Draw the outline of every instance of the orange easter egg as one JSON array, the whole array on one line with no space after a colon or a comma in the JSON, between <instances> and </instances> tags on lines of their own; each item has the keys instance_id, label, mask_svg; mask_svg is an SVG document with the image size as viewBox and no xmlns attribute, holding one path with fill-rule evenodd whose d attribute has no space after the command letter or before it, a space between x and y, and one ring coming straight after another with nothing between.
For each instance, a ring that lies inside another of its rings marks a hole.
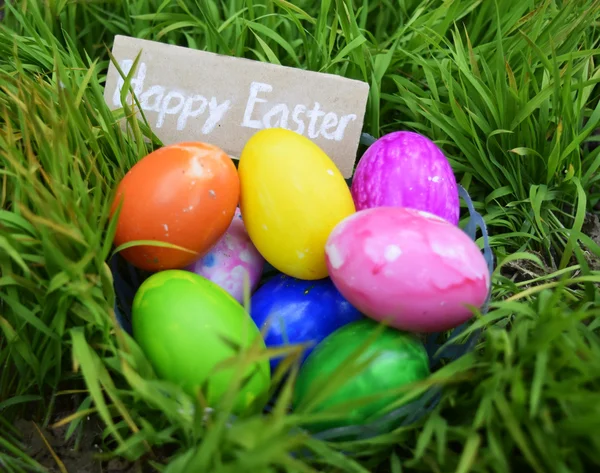
<instances>
[{"instance_id":1,"label":"orange easter egg","mask_svg":"<svg viewBox=\"0 0 600 473\"><path fill-rule=\"evenodd\" d=\"M114 242L117 246L139 240L159 241L176 245L190 251L148 245L134 246L120 252L124 258L136 267L150 271L183 268L208 252L226 231L232 220L239 200L240 186L237 171L231 158L219 147L200 142L184 142L163 147L149 154L135 164L119 183L112 206L111 215L122 205L118 220Z\"/></svg>"}]
</instances>

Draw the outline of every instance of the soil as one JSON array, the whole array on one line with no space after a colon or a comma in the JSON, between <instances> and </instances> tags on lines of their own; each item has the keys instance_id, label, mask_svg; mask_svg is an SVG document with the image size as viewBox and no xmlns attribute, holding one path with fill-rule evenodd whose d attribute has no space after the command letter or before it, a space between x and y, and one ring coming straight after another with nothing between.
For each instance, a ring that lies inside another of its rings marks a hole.
<instances>
[{"instance_id":1,"label":"soil","mask_svg":"<svg viewBox=\"0 0 600 473\"><path fill-rule=\"evenodd\" d=\"M42 434L68 473L136 473L142 471L137 465L128 463L117 459L104 462L97 459L96 455L102 452L96 442L102 432L101 424L92 420L85 425L83 436L77 449L75 449L75 434L67 441L65 436L68 426L51 429L42 429L32 421L20 420L15 423L15 427L23 434L22 443L27 446L26 453L46 468L49 473L60 473L61 469L41 436Z\"/></svg>"},{"instance_id":2,"label":"soil","mask_svg":"<svg viewBox=\"0 0 600 473\"><path fill-rule=\"evenodd\" d=\"M535 263L529 260L516 260L506 263L501 270L502 275L517 283L524 282L532 280L553 272L552 268L546 263L547 258L544 257L541 253L532 251L530 252L534 254L544 263L544 267L540 267Z\"/></svg>"},{"instance_id":3,"label":"soil","mask_svg":"<svg viewBox=\"0 0 600 473\"><path fill-rule=\"evenodd\" d=\"M535 253L545 265L542 269L530 260L517 260L507 263L502 270L503 275L511 279L515 282L525 282L551 273L556 270L556 261L550 261L539 253ZM587 213L582 228L582 232L593 240L596 244L600 245L600 219L597 213ZM600 270L600 258L589 251L582 247L583 253L591 270ZM574 255L572 264L578 264Z\"/></svg>"},{"instance_id":4,"label":"soil","mask_svg":"<svg viewBox=\"0 0 600 473\"><path fill-rule=\"evenodd\" d=\"M587 213L582 229L582 232L591 238L596 244L600 245L600 219L597 213ZM585 253L589 265L591 270L600 270L600 258L588 252Z\"/></svg>"}]
</instances>

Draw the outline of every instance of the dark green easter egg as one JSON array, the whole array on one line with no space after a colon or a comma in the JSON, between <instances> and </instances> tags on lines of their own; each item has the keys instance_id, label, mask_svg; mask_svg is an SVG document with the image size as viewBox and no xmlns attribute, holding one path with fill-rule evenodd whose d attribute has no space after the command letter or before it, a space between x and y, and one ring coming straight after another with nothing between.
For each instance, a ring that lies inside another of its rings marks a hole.
<instances>
[{"instance_id":1,"label":"dark green easter egg","mask_svg":"<svg viewBox=\"0 0 600 473\"><path fill-rule=\"evenodd\" d=\"M421 341L412 334L391 328L385 328L360 356L356 363L371 360L366 366L347 379L315 407L311 409L311 413L320 413L347 402L358 401L365 397L389 391L426 378L430 373L428 355ZM343 364L363 347L368 337L373 336L374 331L380 329L379 324L369 319L351 323L335 331L321 342L309 356L299 372L295 387L293 403L295 409L307 399L315 383L321 383L323 379L330 379ZM312 431L318 431L341 426L363 424L400 397L400 394L394 393L383 397L349 408L344 420L325 421L305 426Z\"/></svg>"}]
</instances>

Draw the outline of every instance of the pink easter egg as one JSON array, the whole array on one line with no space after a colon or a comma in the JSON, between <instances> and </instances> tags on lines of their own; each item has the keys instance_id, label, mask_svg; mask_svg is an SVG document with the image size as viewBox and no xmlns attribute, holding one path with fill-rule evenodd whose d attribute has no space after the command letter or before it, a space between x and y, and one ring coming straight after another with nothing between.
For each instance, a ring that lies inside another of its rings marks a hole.
<instances>
[{"instance_id":1,"label":"pink easter egg","mask_svg":"<svg viewBox=\"0 0 600 473\"><path fill-rule=\"evenodd\" d=\"M246 277L250 287L250 293L254 292L260 280L265 260L252 243L246 231L239 208L236 208L235 214L226 232L211 250L203 257L186 267L186 271L191 271L208 279L222 287L240 303L244 302L244 282Z\"/></svg>"},{"instance_id":2,"label":"pink easter egg","mask_svg":"<svg viewBox=\"0 0 600 473\"><path fill-rule=\"evenodd\" d=\"M406 131L398 131L383 136L373 143L361 157L352 181L351 191L357 210L383 206L407 207L432 213L456 225L459 220L460 207L457 183L449 162L439 147L428 138L418 133Z\"/></svg>"},{"instance_id":3,"label":"pink easter egg","mask_svg":"<svg viewBox=\"0 0 600 473\"><path fill-rule=\"evenodd\" d=\"M342 295L361 312L373 319L386 322L397 329L427 333L447 330L462 324L473 315L468 305L480 308L485 302L490 286L490 276L486 262L479 248L460 228L437 216L423 211L400 207L379 207L359 211L341 221L332 231L326 245L326 260L330 277Z\"/></svg>"}]
</instances>

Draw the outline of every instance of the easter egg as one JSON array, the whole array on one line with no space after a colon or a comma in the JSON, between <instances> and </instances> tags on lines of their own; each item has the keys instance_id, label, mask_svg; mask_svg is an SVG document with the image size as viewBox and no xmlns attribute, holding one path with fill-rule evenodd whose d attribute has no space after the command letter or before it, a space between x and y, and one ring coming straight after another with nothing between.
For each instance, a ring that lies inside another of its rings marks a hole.
<instances>
[{"instance_id":1,"label":"easter egg","mask_svg":"<svg viewBox=\"0 0 600 473\"><path fill-rule=\"evenodd\" d=\"M251 315L257 326L261 329L267 348L273 348L293 344L308 344L300 360L304 360L317 344L339 327L362 318L362 314L343 297L329 278L311 281L297 279L281 274L267 281L256 291L251 300ZM282 358L271 358L271 370L274 371Z\"/></svg>"},{"instance_id":2,"label":"easter egg","mask_svg":"<svg viewBox=\"0 0 600 473\"><path fill-rule=\"evenodd\" d=\"M446 330L458 326L473 316L469 306L481 307L485 302L490 286L490 275L485 259L476 244L460 228L437 216L419 210L397 207L378 207L360 211L339 223L329 237L326 248L326 256L331 279L347 300L366 315L376 320L383 321L399 329L421 332L433 332Z\"/></svg>"},{"instance_id":3,"label":"easter egg","mask_svg":"<svg viewBox=\"0 0 600 473\"><path fill-rule=\"evenodd\" d=\"M356 212L350 191L341 173L331 159L311 140L292 131L280 128L271 128L259 131L248 140L240 156L238 168L241 188L240 201L241 212L248 234L258 250L271 265L282 273L304 280L317 280L327 276L324 249L326 240L334 226L345 217Z\"/></svg>"},{"instance_id":4,"label":"easter egg","mask_svg":"<svg viewBox=\"0 0 600 473\"><path fill-rule=\"evenodd\" d=\"M355 363L348 370L350 374L344 379L335 381L335 387L311 410L311 414L322 413L355 400L356 404L348 407L342 419L317 422L305 426L311 430L321 430L348 425L357 425L375 419L380 412L403 395L400 388L428 377L430 373L428 355L422 343L414 335L387 327L375 335L374 331L382 329L373 320L364 319L343 326L327 337L314 349L300 369L294 389L293 406L297 410L303 403L307 402L333 378L346 363ZM361 400L368 396L380 396L366 402ZM376 337L365 347L370 337ZM359 350L363 350L358 357Z\"/></svg>"},{"instance_id":5,"label":"easter egg","mask_svg":"<svg viewBox=\"0 0 600 473\"><path fill-rule=\"evenodd\" d=\"M236 208L235 215L229 227L223 236L211 250L203 257L189 265L185 269L196 273L214 282L223 288L239 302L244 304L244 285L247 284L251 294L259 283L264 265L264 259L256 249L250 239L245 229L239 208Z\"/></svg>"},{"instance_id":6,"label":"easter egg","mask_svg":"<svg viewBox=\"0 0 600 473\"><path fill-rule=\"evenodd\" d=\"M142 283L134 298L132 309L132 321L133 335L160 378L175 382L192 395L206 382L206 389L203 393L211 407L223 397L236 375L236 367L216 368L218 364L237 355L236 346L245 349L256 343L265 348L260 332L243 307L221 287L205 278L185 270L165 270L152 275ZM270 371L268 361L264 360L251 365L245 374L249 379L237 396L235 410L241 411L257 398L263 396L268 390L270 382Z\"/></svg>"},{"instance_id":7,"label":"easter egg","mask_svg":"<svg viewBox=\"0 0 600 473\"><path fill-rule=\"evenodd\" d=\"M121 252L122 256L136 267L149 271L156 271L168 269L181 269L204 255L221 237L231 223L239 198L239 180L235 166L230 157L218 147L198 142L185 142L160 148L146 156L133 166L119 183L111 210L113 214L122 203L113 243L118 246L140 240L158 241L182 247L186 250L147 245L129 247Z\"/></svg>"},{"instance_id":8,"label":"easter egg","mask_svg":"<svg viewBox=\"0 0 600 473\"><path fill-rule=\"evenodd\" d=\"M398 131L383 136L373 143L362 156L357 166L352 183L351 190L357 210L383 206L407 207L432 213L454 224L458 224L460 207L457 184L452 168L440 148L428 138L420 134L407 131Z\"/></svg>"}]
</instances>

